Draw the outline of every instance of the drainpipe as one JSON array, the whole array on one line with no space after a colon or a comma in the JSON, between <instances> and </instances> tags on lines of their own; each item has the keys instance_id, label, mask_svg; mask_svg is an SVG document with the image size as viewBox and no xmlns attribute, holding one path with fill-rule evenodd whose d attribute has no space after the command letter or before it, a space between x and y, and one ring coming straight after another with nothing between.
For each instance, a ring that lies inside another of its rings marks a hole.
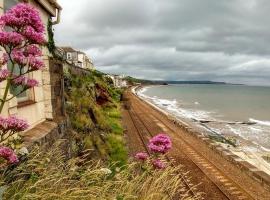
<instances>
[{"instance_id":1,"label":"drainpipe","mask_svg":"<svg viewBox=\"0 0 270 200\"><path fill-rule=\"evenodd\" d=\"M55 2L55 5L57 9L57 15L56 20L52 22L52 25L55 25L60 23L61 16L62 8L59 4Z\"/></svg>"}]
</instances>

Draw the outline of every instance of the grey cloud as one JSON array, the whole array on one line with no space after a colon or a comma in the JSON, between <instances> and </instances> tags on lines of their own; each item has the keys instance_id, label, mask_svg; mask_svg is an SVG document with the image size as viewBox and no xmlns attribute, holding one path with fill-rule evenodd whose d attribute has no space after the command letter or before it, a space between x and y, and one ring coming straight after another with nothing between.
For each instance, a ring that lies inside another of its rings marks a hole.
<instances>
[{"instance_id":1,"label":"grey cloud","mask_svg":"<svg viewBox=\"0 0 270 200\"><path fill-rule=\"evenodd\" d=\"M242 81L246 83L270 85L270 71L270 44L270 28L267 24L269 16L270 4L269 0L206 0L202 1L194 0L172 0L168 1L160 0L94 0L90 1L86 0L69 1L65 0L59 0L64 9L61 24L56 27L56 39L59 45L70 45L87 52L100 70L113 73L123 73L141 78L181 80L214 80L236 82Z\"/></svg>"}]
</instances>

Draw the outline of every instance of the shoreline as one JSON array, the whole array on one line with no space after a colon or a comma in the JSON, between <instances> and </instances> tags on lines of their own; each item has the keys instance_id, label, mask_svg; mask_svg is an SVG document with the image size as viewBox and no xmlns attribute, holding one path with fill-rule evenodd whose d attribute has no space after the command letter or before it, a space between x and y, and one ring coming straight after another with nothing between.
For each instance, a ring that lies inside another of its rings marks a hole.
<instances>
[{"instance_id":1,"label":"shoreline","mask_svg":"<svg viewBox=\"0 0 270 200\"><path fill-rule=\"evenodd\" d=\"M196 124L192 124L192 122L188 122L164 110L156 105L148 99L139 95L138 92L144 88L143 86L138 86L132 89L132 93L138 97L138 98L158 111L164 115L170 120L181 127L185 129L190 133L195 136L203 139L204 140L210 140L211 144L218 147L216 148L221 148L225 153L234 157L234 160L241 162L243 161L249 163L249 171L260 171L265 173L270 180L270 163L267 162L265 157L270 155L265 152L248 152L244 147L251 147L251 142L239 136L235 136L240 142L237 147L233 147L233 146L223 142L219 142L215 139L211 138L211 131L201 128L197 128ZM225 138L221 135L216 135L220 137L218 139ZM146 88L150 86L145 86ZM223 152L220 153L223 154Z\"/></svg>"}]
</instances>

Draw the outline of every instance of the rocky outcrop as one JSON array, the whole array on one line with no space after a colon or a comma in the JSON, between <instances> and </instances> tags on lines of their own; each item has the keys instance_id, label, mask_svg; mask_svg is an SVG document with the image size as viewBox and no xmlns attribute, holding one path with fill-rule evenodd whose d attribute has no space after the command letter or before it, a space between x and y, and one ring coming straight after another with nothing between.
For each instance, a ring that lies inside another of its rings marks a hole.
<instances>
[{"instance_id":1,"label":"rocky outcrop","mask_svg":"<svg viewBox=\"0 0 270 200\"><path fill-rule=\"evenodd\" d=\"M106 89L107 88L102 87L100 84L96 84L95 86L96 90L96 102L97 104L102 106L110 102L112 102L108 92Z\"/></svg>"}]
</instances>

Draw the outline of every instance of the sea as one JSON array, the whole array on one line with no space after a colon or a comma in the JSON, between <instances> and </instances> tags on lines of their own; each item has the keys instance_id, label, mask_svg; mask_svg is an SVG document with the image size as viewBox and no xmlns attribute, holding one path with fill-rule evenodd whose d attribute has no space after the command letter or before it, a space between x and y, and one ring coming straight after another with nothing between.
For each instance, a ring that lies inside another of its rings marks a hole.
<instances>
[{"instance_id":1,"label":"sea","mask_svg":"<svg viewBox=\"0 0 270 200\"><path fill-rule=\"evenodd\" d=\"M150 101L161 109L175 116L202 128L206 129L211 133L227 136L236 136L251 142L258 149L265 151L270 151L270 87L256 86L221 84L182 84L180 85L175 85L153 86L145 87L137 93L143 98Z\"/></svg>"}]
</instances>

